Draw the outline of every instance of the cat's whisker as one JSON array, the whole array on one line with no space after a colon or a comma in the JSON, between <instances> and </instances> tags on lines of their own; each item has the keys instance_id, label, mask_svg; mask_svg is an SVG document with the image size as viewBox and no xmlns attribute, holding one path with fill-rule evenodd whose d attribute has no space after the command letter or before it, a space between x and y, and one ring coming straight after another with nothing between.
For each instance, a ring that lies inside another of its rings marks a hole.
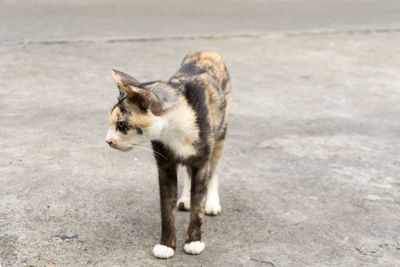
<instances>
[{"instance_id":1,"label":"cat's whisker","mask_svg":"<svg viewBox=\"0 0 400 267\"><path fill-rule=\"evenodd\" d=\"M153 152L154 154L164 158L164 159L168 160L168 158L167 158L162 154L158 152L153 150L146 147L140 146L141 145L136 145L135 148L139 148L145 151Z\"/></svg>"}]
</instances>

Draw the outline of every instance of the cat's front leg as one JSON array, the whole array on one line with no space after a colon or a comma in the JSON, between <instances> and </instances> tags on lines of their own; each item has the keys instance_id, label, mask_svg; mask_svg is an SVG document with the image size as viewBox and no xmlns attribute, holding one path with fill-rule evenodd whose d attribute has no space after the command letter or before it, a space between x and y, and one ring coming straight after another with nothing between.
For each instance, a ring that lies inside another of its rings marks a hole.
<instances>
[{"instance_id":1,"label":"cat's front leg","mask_svg":"<svg viewBox=\"0 0 400 267\"><path fill-rule=\"evenodd\" d=\"M207 192L207 183L210 175L208 163L206 165L200 168L189 167L191 175L191 207L189 227L185 236L185 240L184 251L189 254L200 254L204 250L205 246L204 242L201 241L201 228L203 223L204 217L204 213L205 203Z\"/></svg>"},{"instance_id":2,"label":"cat's front leg","mask_svg":"<svg viewBox=\"0 0 400 267\"><path fill-rule=\"evenodd\" d=\"M175 163L164 163L158 163L159 179L160 201L161 209L162 231L160 244L157 244L153 249L153 253L155 257L160 258L168 258L173 257L175 253L176 243L176 237L174 220L175 218L175 208L177 197L177 167Z\"/></svg>"}]
</instances>

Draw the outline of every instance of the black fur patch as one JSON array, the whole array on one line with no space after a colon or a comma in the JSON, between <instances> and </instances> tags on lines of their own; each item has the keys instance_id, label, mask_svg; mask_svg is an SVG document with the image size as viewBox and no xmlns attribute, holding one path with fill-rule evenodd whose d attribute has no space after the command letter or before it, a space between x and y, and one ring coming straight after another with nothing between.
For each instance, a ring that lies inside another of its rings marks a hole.
<instances>
[{"instance_id":1,"label":"black fur patch","mask_svg":"<svg viewBox=\"0 0 400 267\"><path fill-rule=\"evenodd\" d=\"M137 106L143 113L146 113L149 107L149 103L148 102L145 98L138 94L128 94L127 98L126 96L127 101L128 101L133 104Z\"/></svg>"},{"instance_id":2,"label":"black fur patch","mask_svg":"<svg viewBox=\"0 0 400 267\"><path fill-rule=\"evenodd\" d=\"M181 67L180 72L187 75L196 75L201 74L206 72L208 70L204 67L201 67L197 65L193 62L186 64Z\"/></svg>"},{"instance_id":3,"label":"black fur patch","mask_svg":"<svg viewBox=\"0 0 400 267\"><path fill-rule=\"evenodd\" d=\"M124 103L123 103L126 98L126 93L122 93L122 91L119 85L118 84L118 88L120 89L120 94L118 98L118 102L114 105L111 111L111 112L117 107L119 107L122 113L127 113L127 111L124 105Z\"/></svg>"},{"instance_id":4,"label":"black fur patch","mask_svg":"<svg viewBox=\"0 0 400 267\"><path fill-rule=\"evenodd\" d=\"M208 111L209 113L205 92L205 88L198 83L190 82L185 84L185 88L183 93L185 96L189 105L192 107L196 114L196 122L200 131L200 141L202 145L203 150L202 152L206 154L210 153L210 148L208 144L208 139L211 129L210 123L208 119Z\"/></svg>"},{"instance_id":5,"label":"black fur patch","mask_svg":"<svg viewBox=\"0 0 400 267\"><path fill-rule=\"evenodd\" d=\"M142 129L140 127L134 126L135 131L136 129L137 134L142 135L143 133Z\"/></svg>"},{"instance_id":6,"label":"black fur patch","mask_svg":"<svg viewBox=\"0 0 400 267\"><path fill-rule=\"evenodd\" d=\"M125 121L118 121L116 125L118 131L125 135L126 135L129 129L131 129L132 126L130 125Z\"/></svg>"}]
</instances>

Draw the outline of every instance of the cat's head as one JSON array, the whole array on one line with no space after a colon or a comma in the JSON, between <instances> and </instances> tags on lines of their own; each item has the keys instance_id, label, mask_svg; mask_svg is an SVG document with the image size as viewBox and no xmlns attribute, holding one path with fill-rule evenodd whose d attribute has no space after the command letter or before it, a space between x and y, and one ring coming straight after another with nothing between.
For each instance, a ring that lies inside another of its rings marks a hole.
<instances>
[{"instance_id":1,"label":"cat's head","mask_svg":"<svg viewBox=\"0 0 400 267\"><path fill-rule=\"evenodd\" d=\"M117 104L113 107L109 117L109 129L105 141L113 148L123 151L127 151L147 141L154 140L159 138L166 123L163 115L168 107L168 103L170 99L161 93L156 93L165 91L163 87L169 87L165 83L159 82L145 84L141 84L134 78L120 71L112 70L111 73L119 89L119 95Z\"/></svg>"}]
</instances>

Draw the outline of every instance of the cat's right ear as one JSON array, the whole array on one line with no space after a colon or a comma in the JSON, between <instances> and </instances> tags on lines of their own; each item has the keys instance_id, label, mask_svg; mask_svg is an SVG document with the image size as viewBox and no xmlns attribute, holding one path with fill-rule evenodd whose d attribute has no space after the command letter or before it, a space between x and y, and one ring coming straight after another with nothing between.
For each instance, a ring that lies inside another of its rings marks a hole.
<instances>
[{"instance_id":1,"label":"cat's right ear","mask_svg":"<svg viewBox=\"0 0 400 267\"><path fill-rule=\"evenodd\" d=\"M111 69L111 74L119 89L120 97L126 96L129 91L130 91L127 87L131 86L138 87L140 84L140 82L133 77L128 74L125 73L114 69Z\"/></svg>"},{"instance_id":2,"label":"cat's right ear","mask_svg":"<svg viewBox=\"0 0 400 267\"><path fill-rule=\"evenodd\" d=\"M144 110L150 109L154 115L161 115L163 112L160 102L157 96L153 93L147 90L143 89L139 87L140 83L136 79L129 75L125 73L112 69L111 73L114 80L117 84L120 91L120 97L124 96L131 103L138 106L141 110L146 111Z\"/></svg>"}]
</instances>

